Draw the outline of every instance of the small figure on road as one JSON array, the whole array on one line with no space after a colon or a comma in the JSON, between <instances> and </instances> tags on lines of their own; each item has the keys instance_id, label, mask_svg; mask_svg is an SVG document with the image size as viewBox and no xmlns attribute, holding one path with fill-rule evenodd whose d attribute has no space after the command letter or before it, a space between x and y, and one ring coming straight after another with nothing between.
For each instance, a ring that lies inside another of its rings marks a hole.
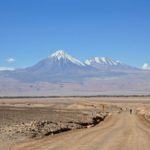
<instances>
[{"instance_id":1,"label":"small figure on road","mask_svg":"<svg viewBox=\"0 0 150 150\"><path fill-rule=\"evenodd\" d=\"M130 114L132 114L132 109L130 109Z\"/></svg>"},{"instance_id":2,"label":"small figure on road","mask_svg":"<svg viewBox=\"0 0 150 150\"><path fill-rule=\"evenodd\" d=\"M104 112L105 106L103 104L102 107L103 112Z\"/></svg>"}]
</instances>

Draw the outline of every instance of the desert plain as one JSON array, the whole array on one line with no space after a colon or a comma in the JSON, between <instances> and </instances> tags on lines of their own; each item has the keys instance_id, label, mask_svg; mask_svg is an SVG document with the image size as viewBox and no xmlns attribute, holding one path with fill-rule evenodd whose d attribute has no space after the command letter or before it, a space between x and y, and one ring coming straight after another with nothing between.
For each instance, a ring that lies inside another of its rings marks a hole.
<instances>
[{"instance_id":1,"label":"desert plain","mask_svg":"<svg viewBox=\"0 0 150 150\"><path fill-rule=\"evenodd\" d=\"M126 97L113 97L60 97L38 98L0 98L0 150L150 150L150 96L143 97L141 96L136 97L132 96Z\"/></svg>"}]
</instances>

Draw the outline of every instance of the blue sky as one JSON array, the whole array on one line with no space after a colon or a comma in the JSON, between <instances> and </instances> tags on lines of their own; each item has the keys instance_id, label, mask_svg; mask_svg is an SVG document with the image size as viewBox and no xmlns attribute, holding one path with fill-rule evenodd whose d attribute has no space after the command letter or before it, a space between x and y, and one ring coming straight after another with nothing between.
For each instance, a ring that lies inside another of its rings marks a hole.
<instances>
[{"instance_id":1,"label":"blue sky","mask_svg":"<svg viewBox=\"0 0 150 150\"><path fill-rule=\"evenodd\" d=\"M46 57L50 54L59 49L62 49L74 56L82 60L95 56L105 56L110 57L131 65L140 67L145 63L150 63L150 0L12 0L0 0L0 67L15 67L17 68L30 66L34 64L38 61ZM11 57L15 60L10 61Z\"/></svg>"}]
</instances>

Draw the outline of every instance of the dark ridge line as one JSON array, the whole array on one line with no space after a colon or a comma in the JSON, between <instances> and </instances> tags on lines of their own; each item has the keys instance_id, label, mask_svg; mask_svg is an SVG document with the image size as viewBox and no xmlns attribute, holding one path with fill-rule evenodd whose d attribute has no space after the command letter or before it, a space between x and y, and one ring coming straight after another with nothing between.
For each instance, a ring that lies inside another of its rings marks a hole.
<instances>
[{"instance_id":1,"label":"dark ridge line","mask_svg":"<svg viewBox=\"0 0 150 150\"><path fill-rule=\"evenodd\" d=\"M99 98L104 97L115 97L113 98L118 97L150 97L150 95L94 95L96 96L92 95L90 96L0 96L0 99L24 99L28 98L26 99L32 98L36 98L34 99L39 98L98 98L101 97Z\"/></svg>"}]
</instances>

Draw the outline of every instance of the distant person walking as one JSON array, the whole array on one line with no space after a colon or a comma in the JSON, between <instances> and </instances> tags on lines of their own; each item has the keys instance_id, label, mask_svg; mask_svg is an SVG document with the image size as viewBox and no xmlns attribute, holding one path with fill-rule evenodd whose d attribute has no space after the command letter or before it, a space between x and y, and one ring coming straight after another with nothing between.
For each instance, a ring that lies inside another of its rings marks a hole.
<instances>
[{"instance_id":1,"label":"distant person walking","mask_svg":"<svg viewBox=\"0 0 150 150\"><path fill-rule=\"evenodd\" d=\"M130 114L132 114L132 109L130 109Z\"/></svg>"},{"instance_id":2,"label":"distant person walking","mask_svg":"<svg viewBox=\"0 0 150 150\"><path fill-rule=\"evenodd\" d=\"M102 110L104 113L105 108L104 104L103 106L102 104Z\"/></svg>"}]
</instances>

